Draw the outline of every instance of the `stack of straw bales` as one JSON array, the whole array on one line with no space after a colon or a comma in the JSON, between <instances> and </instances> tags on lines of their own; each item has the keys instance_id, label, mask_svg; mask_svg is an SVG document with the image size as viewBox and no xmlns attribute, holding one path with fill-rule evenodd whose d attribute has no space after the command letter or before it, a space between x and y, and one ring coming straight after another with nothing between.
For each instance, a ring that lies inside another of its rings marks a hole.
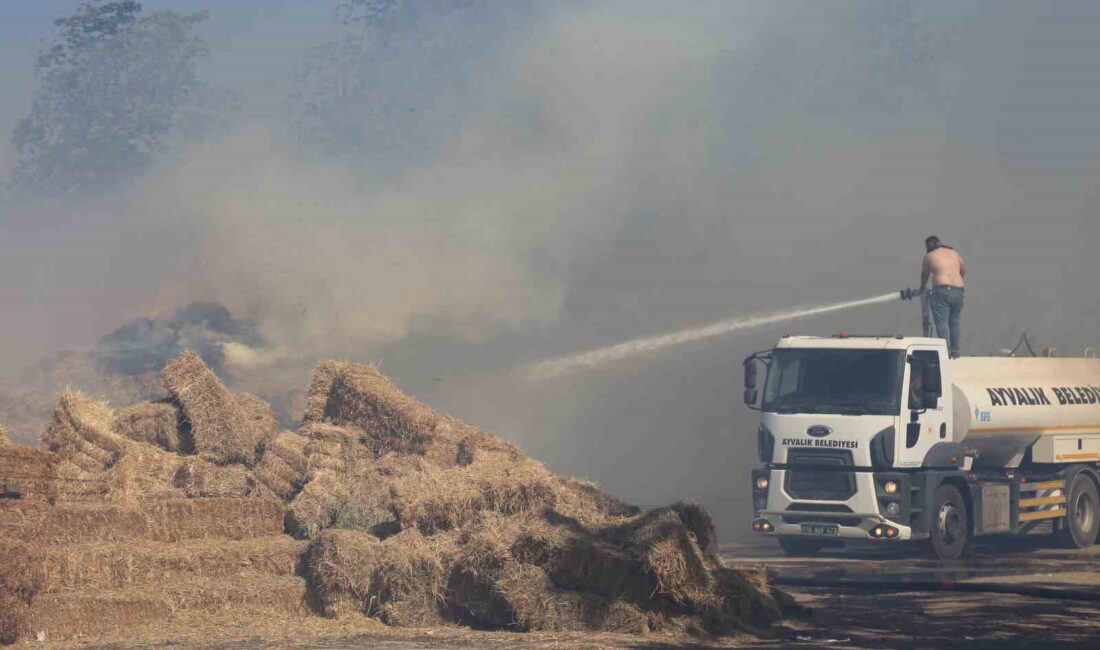
<instances>
[{"instance_id":1,"label":"stack of straw bales","mask_svg":"<svg viewBox=\"0 0 1100 650\"><path fill-rule=\"evenodd\" d=\"M333 617L356 611L397 626L449 622L496 629L531 630L599 630L629 632L669 629L722 633L769 624L778 616L783 599L761 576L747 577L704 552L716 541L712 521L699 506L681 503L645 512L616 500L589 482L560 478L497 437L451 418L442 417L400 391L374 367L329 361L318 364L307 398L306 422L299 434L308 439L306 483L288 505L288 531L312 540L304 566L322 612Z\"/></svg>"},{"instance_id":2,"label":"stack of straw bales","mask_svg":"<svg viewBox=\"0 0 1100 650\"><path fill-rule=\"evenodd\" d=\"M273 411L257 397L230 393L194 355L184 355L165 375L165 383L175 388L172 400L113 409L76 391L62 394L42 438L45 450L0 443L0 484L6 497L0 503L0 644L43 633L51 640L127 636L131 631L178 623L196 615L247 617L247 612L311 615L306 604L307 586L297 567L306 544L284 534L285 495L277 495L248 468L266 439L273 458L285 457L304 473L305 457L292 454L293 442L278 441ZM236 422L228 444L217 439L226 422ZM206 442L205 448L192 442L196 429ZM248 444L232 447L241 438Z\"/></svg>"},{"instance_id":3,"label":"stack of straw bales","mask_svg":"<svg viewBox=\"0 0 1100 650\"><path fill-rule=\"evenodd\" d=\"M91 639L116 640L202 616L237 621L282 617L369 617L394 626L462 625L505 630L727 633L771 624L786 601L762 573L729 568L707 551L717 539L709 516L697 505L681 503L645 511L615 499L592 482L559 477L499 437L435 412L402 392L375 367L336 361L320 362L310 385L301 429L280 432L270 408L260 397L231 393L194 353L186 353L166 366L162 378L170 399L115 409L75 392L63 393L43 436L46 452L0 442L0 484L22 483L0 502L0 644L44 632L50 640Z\"/></svg>"},{"instance_id":4,"label":"stack of straw bales","mask_svg":"<svg viewBox=\"0 0 1100 650\"><path fill-rule=\"evenodd\" d=\"M0 643L43 634L49 640L60 641L101 637L121 639L137 629L169 625L198 614L220 614L240 618L250 612L272 611L308 617L306 583L296 570L304 545L282 534L283 505L274 499L172 499L125 505L79 502L49 504L15 501L0 504L0 602Z\"/></svg>"}]
</instances>

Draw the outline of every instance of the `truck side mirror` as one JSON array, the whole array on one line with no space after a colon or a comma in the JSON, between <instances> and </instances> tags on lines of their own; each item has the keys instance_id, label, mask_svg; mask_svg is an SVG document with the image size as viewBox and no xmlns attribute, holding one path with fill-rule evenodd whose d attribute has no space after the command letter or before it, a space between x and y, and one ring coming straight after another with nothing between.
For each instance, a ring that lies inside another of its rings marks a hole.
<instances>
[{"instance_id":1,"label":"truck side mirror","mask_svg":"<svg viewBox=\"0 0 1100 650\"><path fill-rule=\"evenodd\" d=\"M744 376L744 386L743 399L746 405L753 407L756 403L758 395L756 388L757 374L756 362L755 357L749 357L743 362Z\"/></svg>"}]
</instances>

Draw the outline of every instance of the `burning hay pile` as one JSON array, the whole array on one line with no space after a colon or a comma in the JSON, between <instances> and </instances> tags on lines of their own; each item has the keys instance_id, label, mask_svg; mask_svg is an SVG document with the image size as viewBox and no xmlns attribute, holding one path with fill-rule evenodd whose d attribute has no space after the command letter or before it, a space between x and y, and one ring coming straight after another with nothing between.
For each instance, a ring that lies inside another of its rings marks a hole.
<instances>
[{"instance_id":1,"label":"burning hay pile","mask_svg":"<svg viewBox=\"0 0 1100 650\"><path fill-rule=\"evenodd\" d=\"M182 620L193 610L243 619L275 606L293 616L371 617L393 626L459 625L505 630L726 633L768 625L777 617L783 597L760 574L728 568L707 552L716 538L710 519L700 507L684 503L647 511L622 503L588 482L559 477L496 436L433 411L400 391L374 367L326 360L316 367L300 431L279 431L269 406L257 397L231 393L194 353L185 353L166 367L162 377L170 399L113 410L78 393L64 393L43 436L48 452L0 443L0 476L30 475L0 508L0 643L44 631L53 638L117 634ZM17 459L4 466L5 452Z\"/></svg>"},{"instance_id":2,"label":"burning hay pile","mask_svg":"<svg viewBox=\"0 0 1100 650\"><path fill-rule=\"evenodd\" d=\"M374 367L325 361L318 366L307 401L307 481L288 507L288 526L294 534L311 539L305 571L325 615L336 616L359 611L395 625L458 623L483 628L525 630L598 630L632 632L667 629L704 630L719 634L770 623L778 616L780 595L769 588L762 576L749 576L725 567L706 550L716 537L708 515L697 506L684 504L642 512L609 496L590 483L561 479L495 436L434 412L401 392Z\"/></svg>"}]
</instances>

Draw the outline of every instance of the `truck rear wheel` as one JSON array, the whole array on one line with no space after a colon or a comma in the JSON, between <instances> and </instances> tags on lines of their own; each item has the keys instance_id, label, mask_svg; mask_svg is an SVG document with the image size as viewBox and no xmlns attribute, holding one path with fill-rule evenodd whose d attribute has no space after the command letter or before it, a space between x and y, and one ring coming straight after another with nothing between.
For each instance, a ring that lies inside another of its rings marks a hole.
<instances>
[{"instance_id":1,"label":"truck rear wheel","mask_svg":"<svg viewBox=\"0 0 1100 650\"><path fill-rule=\"evenodd\" d=\"M942 560L953 560L958 559L968 552L971 538L969 516L965 503L958 488L950 484L943 484L937 489L931 514L930 539L931 548L936 557Z\"/></svg>"},{"instance_id":2,"label":"truck rear wheel","mask_svg":"<svg viewBox=\"0 0 1100 650\"><path fill-rule=\"evenodd\" d=\"M786 555L797 557L802 557L815 555L822 549L823 545L819 541L786 536L780 536L778 539L780 547Z\"/></svg>"},{"instance_id":3,"label":"truck rear wheel","mask_svg":"<svg viewBox=\"0 0 1100 650\"><path fill-rule=\"evenodd\" d=\"M1068 497L1066 503L1066 517L1061 536L1062 542L1072 548L1087 548L1095 543L1100 525L1100 500L1096 486L1086 472L1082 471L1075 475L1067 491Z\"/></svg>"}]
</instances>

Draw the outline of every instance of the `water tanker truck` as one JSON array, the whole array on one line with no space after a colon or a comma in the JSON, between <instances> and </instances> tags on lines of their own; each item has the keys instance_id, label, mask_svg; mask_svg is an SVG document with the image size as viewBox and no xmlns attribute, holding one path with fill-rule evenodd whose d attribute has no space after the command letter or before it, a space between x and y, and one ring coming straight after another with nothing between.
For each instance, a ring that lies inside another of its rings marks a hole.
<instances>
[{"instance_id":1,"label":"water tanker truck","mask_svg":"<svg viewBox=\"0 0 1100 650\"><path fill-rule=\"evenodd\" d=\"M949 357L944 340L924 337L865 337L840 335L833 337L784 336L773 350L753 354L745 360L745 403L759 412L758 449L761 466L752 470L753 531L776 538L785 553L804 556L847 540L864 540L886 544L920 539L941 559L956 559L966 553L974 537L1025 534L1040 526L1049 527L1069 545L1080 548L1095 544L1100 524L1100 360L1088 358ZM767 376L758 390L757 374L764 368Z\"/></svg>"}]
</instances>

